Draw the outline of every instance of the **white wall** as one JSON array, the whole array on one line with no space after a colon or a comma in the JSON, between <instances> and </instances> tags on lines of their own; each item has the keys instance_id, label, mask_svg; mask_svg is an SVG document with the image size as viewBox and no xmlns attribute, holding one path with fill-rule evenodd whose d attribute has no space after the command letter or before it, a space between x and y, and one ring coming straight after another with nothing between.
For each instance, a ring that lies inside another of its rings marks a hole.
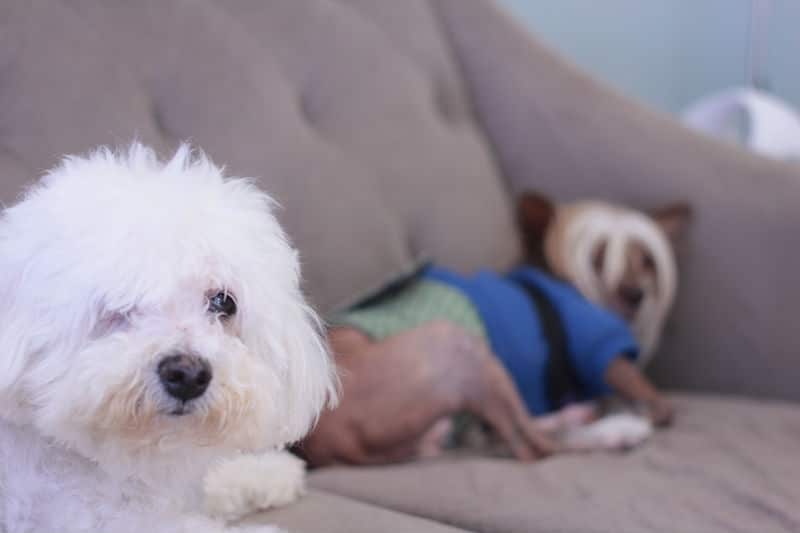
<instances>
[{"instance_id":1,"label":"white wall","mask_svg":"<svg viewBox=\"0 0 800 533\"><path fill-rule=\"evenodd\" d=\"M750 24L751 0L500 0L544 41L595 75L647 103L668 111L679 111L702 95L747 82L748 37ZM800 0L775 0L767 65L770 85L778 95L800 108Z\"/></svg>"}]
</instances>

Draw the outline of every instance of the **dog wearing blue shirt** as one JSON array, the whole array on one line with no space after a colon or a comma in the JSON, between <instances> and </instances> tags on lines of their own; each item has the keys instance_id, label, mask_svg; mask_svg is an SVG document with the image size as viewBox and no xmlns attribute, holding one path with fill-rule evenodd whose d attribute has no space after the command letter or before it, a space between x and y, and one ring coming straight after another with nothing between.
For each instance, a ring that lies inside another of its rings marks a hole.
<instances>
[{"instance_id":1,"label":"dog wearing blue shirt","mask_svg":"<svg viewBox=\"0 0 800 533\"><path fill-rule=\"evenodd\" d=\"M447 320L484 339L509 372L530 414L536 415L543 430L559 438L562 447L571 450L617 449L634 446L650 436L655 426L670 423L673 409L640 370L651 357L674 297L676 285L676 269L672 242L688 219L688 208L680 204L648 214L598 201L558 205L537 194L523 194L517 211L527 259L524 264L506 275L484 270L467 276L433 264L426 264L393 286L354 305L333 321L339 326L355 328L375 342L435 320ZM448 429L450 442L473 444L486 438L477 424L461 424L463 431ZM640 411L606 412L597 400L614 394L641 406ZM441 446L441 430L424 440L434 448Z\"/></svg>"}]
</instances>

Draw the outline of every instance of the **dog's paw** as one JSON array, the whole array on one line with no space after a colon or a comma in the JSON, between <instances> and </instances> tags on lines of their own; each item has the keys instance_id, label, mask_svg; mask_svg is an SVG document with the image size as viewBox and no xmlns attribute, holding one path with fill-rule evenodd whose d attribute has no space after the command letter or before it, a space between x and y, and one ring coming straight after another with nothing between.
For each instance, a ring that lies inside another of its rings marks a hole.
<instances>
[{"instance_id":1,"label":"dog's paw","mask_svg":"<svg viewBox=\"0 0 800 533\"><path fill-rule=\"evenodd\" d=\"M299 498L305 491L305 465L303 461L287 452L273 452L259 456L243 456L220 463L211 468L204 479L205 506L209 514L229 521L237 519L251 513L285 505Z\"/></svg>"},{"instance_id":2,"label":"dog's paw","mask_svg":"<svg viewBox=\"0 0 800 533\"><path fill-rule=\"evenodd\" d=\"M642 443L652 435L654 430L651 421L646 417L628 413L620 413L604 417L584 426L569 429L564 436L564 443L567 449L579 451L606 450L623 450L632 448Z\"/></svg>"}]
</instances>

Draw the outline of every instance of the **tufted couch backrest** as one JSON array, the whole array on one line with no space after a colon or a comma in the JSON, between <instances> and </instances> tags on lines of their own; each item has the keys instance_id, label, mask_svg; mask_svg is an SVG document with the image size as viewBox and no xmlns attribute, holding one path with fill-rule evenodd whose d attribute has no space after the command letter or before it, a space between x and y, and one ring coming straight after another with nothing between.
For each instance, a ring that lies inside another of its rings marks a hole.
<instances>
[{"instance_id":1,"label":"tufted couch backrest","mask_svg":"<svg viewBox=\"0 0 800 533\"><path fill-rule=\"evenodd\" d=\"M66 153L83 152L98 144L124 145L136 137L167 155L181 140L190 140L235 175L252 176L283 205L279 215L300 250L311 299L325 310L383 281L425 253L459 270L510 266L518 255L507 190L471 108L468 94L435 8L426 0L148 0L17 0L3 3L0 16L0 201L12 202L22 188Z\"/></svg>"}]
</instances>

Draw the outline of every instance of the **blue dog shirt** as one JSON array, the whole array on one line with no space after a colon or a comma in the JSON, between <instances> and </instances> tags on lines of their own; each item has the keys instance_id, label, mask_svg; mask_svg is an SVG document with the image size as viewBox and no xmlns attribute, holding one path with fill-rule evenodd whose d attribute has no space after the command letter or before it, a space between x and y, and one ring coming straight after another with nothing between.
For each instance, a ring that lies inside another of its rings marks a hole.
<instances>
[{"instance_id":1,"label":"blue dog shirt","mask_svg":"<svg viewBox=\"0 0 800 533\"><path fill-rule=\"evenodd\" d=\"M449 285L463 292L475 307L482 320L493 352L500 358L511 375L530 412L541 415L552 410L547 392L548 345L536 309L520 283L533 284L549 298L562 321L567 339L568 357L581 387L579 399L590 399L611 392L603 379L608 366L618 355L635 359L638 355L638 347L626 323L615 314L591 303L571 286L556 280L539 270L531 267L521 267L504 276L488 271L482 271L470 276L464 276L436 266L429 266L422 277Z\"/></svg>"}]
</instances>

